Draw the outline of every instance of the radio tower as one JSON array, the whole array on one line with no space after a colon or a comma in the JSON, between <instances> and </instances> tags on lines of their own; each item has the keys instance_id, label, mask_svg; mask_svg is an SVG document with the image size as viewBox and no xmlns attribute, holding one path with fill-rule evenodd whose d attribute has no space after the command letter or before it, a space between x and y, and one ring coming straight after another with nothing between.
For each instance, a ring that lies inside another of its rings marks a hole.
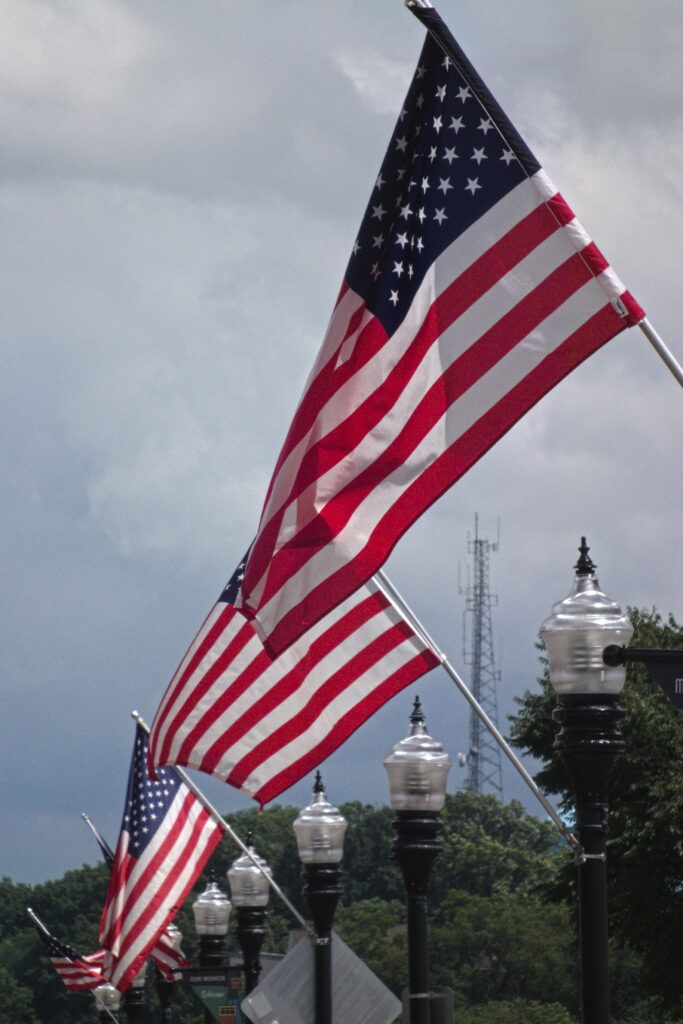
<instances>
[{"instance_id":1,"label":"radio tower","mask_svg":"<svg viewBox=\"0 0 683 1024\"><path fill-rule=\"evenodd\" d=\"M470 689L473 695L495 725L498 726L496 684L501 676L495 667L493 644L491 610L497 600L489 591L489 554L498 550L498 542L493 543L478 534L478 516L476 513L474 539L468 542L468 551L473 557L473 579L463 591L466 598L464 618L464 662L471 667ZM469 747L467 755L460 755L459 760L468 770L465 786L466 791L476 793L491 792L502 799L502 780L500 748L474 710L470 710ZM467 650L467 622L471 616L470 646Z\"/></svg>"}]
</instances>

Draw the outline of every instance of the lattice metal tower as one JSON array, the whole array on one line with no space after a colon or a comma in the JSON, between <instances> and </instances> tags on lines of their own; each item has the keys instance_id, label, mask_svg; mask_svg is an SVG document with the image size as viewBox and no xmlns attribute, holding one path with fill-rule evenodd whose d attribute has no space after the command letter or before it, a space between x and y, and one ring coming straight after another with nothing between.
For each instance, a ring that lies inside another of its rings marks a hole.
<instances>
[{"instance_id":1,"label":"lattice metal tower","mask_svg":"<svg viewBox=\"0 0 683 1024\"><path fill-rule=\"evenodd\" d=\"M489 588L489 555L498 550L499 544L478 535L478 515L475 515L474 539L468 541L468 553L473 556L472 575L466 587L461 589L466 598L464 618L464 662L471 667L470 688L475 698L496 726L498 726L497 697L497 685L500 675L495 666L491 610L498 600ZM488 791L502 798L501 749L475 712L470 710L469 747L467 754L460 757L468 770L465 787L468 792L480 793Z\"/></svg>"}]
</instances>

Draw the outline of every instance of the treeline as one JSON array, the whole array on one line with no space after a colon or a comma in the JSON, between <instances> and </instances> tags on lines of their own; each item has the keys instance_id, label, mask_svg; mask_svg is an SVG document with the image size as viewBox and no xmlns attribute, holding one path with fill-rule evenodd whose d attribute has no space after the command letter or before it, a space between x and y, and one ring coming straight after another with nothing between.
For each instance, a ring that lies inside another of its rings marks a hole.
<instances>
[{"instance_id":1,"label":"treeline","mask_svg":"<svg viewBox=\"0 0 683 1024\"><path fill-rule=\"evenodd\" d=\"M578 1013L575 865L552 825L526 813L519 803L504 804L493 797L461 793L448 796L444 810L443 851L432 874L430 946L433 984L454 988L457 1024L576 1024ZM611 955L613 1024L683 1024L683 974L679 966L683 927L683 724L656 686L637 668L632 670L624 692L626 750L613 774L609 852ZM97 927L107 882L105 864L69 872L61 879L33 887L5 880L0 883L0 1024L91 1024L95 1017L91 994L68 994L51 966L24 910L30 904L56 936L88 954L97 948ZM344 853L344 892L337 916L339 933L378 976L399 995L408 977L403 883L391 857L391 810L353 802L340 808L349 822ZM262 813L250 809L228 817L242 838L253 829L257 851L267 859L279 884L295 906L302 907L300 867L292 825L299 808L276 806ZM547 792L556 793L570 813L571 800L566 773L552 755L554 697L545 678L539 688L522 696L511 729L513 742L542 761L539 778ZM656 612L631 611L638 628L637 645L683 648L683 629L671 618L664 622ZM283 953L295 922L274 895L269 910L270 933L264 949ZM183 934L183 950L196 963L197 945L190 905L206 884L208 870L175 919ZM240 851L224 838L209 863L220 886L228 892L226 871ZM180 984L174 1010L176 1024L202 1024L203 1012ZM231 932L228 948L239 949Z\"/></svg>"}]
</instances>

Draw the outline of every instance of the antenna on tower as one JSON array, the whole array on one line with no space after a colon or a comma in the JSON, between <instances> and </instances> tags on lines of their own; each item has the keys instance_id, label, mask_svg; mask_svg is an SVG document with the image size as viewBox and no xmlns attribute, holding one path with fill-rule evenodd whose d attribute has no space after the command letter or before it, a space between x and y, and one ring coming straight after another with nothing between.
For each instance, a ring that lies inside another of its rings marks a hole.
<instances>
[{"instance_id":1,"label":"antenna on tower","mask_svg":"<svg viewBox=\"0 0 683 1024\"><path fill-rule=\"evenodd\" d=\"M470 689L475 699L486 712L494 724L498 727L497 698L497 685L500 675L495 666L491 610L497 603L497 597L489 592L489 555L499 549L500 526L498 522L496 543L489 541L488 537L479 537L478 514L475 514L474 539L468 539L468 553L472 555L471 578L468 570L468 586L459 588L466 598L463 622L464 660L471 668ZM492 792L502 799L502 778L500 748L474 711L470 711L469 748L466 754L458 754L458 762L468 770L465 785L466 791L475 793Z\"/></svg>"}]
</instances>

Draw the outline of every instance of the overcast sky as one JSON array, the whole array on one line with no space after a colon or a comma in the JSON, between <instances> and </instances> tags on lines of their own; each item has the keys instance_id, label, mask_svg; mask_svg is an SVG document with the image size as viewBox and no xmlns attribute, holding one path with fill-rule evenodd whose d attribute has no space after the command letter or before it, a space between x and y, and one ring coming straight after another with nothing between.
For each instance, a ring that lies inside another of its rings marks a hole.
<instances>
[{"instance_id":1,"label":"overcast sky","mask_svg":"<svg viewBox=\"0 0 683 1024\"><path fill-rule=\"evenodd\" d=\"M0 875L35 883L98 858L79 812L88 812L113 845L118 834L137 708L150 722L174 669L254 533L270 472L332 309L355 234L421 48L423 31L399 0L341 3L304 0L0 0L0 89L2 173L0 184L3 461L2 541L3 559ZM386 570L454 664L463 671L462 593L474 516L493 541L500 520L500 548L491 561L500 722L504 728L515 696L536 683L538 625L569 588L580 535L586 533L604 590L625 605L652 606L681 618L682 391L637 328L620 335L558 386L410 530ZM548 173L681 362L680 311L683 216L683 7L678 2L442 0L439 10ZM454 756L467 747L468 707L439 669L385 707L323 766L329 799L386 802L383 756L404 733L414 691L421 694L431 731ZM221 810L248 806L250 801L223 784L197 776ZM536 808L506 765L503 794ZM284 795L285 802L308 802L309 780ZM465 773L454 766L449 788L462 786Z\"/></svg>"}]
</instances>

